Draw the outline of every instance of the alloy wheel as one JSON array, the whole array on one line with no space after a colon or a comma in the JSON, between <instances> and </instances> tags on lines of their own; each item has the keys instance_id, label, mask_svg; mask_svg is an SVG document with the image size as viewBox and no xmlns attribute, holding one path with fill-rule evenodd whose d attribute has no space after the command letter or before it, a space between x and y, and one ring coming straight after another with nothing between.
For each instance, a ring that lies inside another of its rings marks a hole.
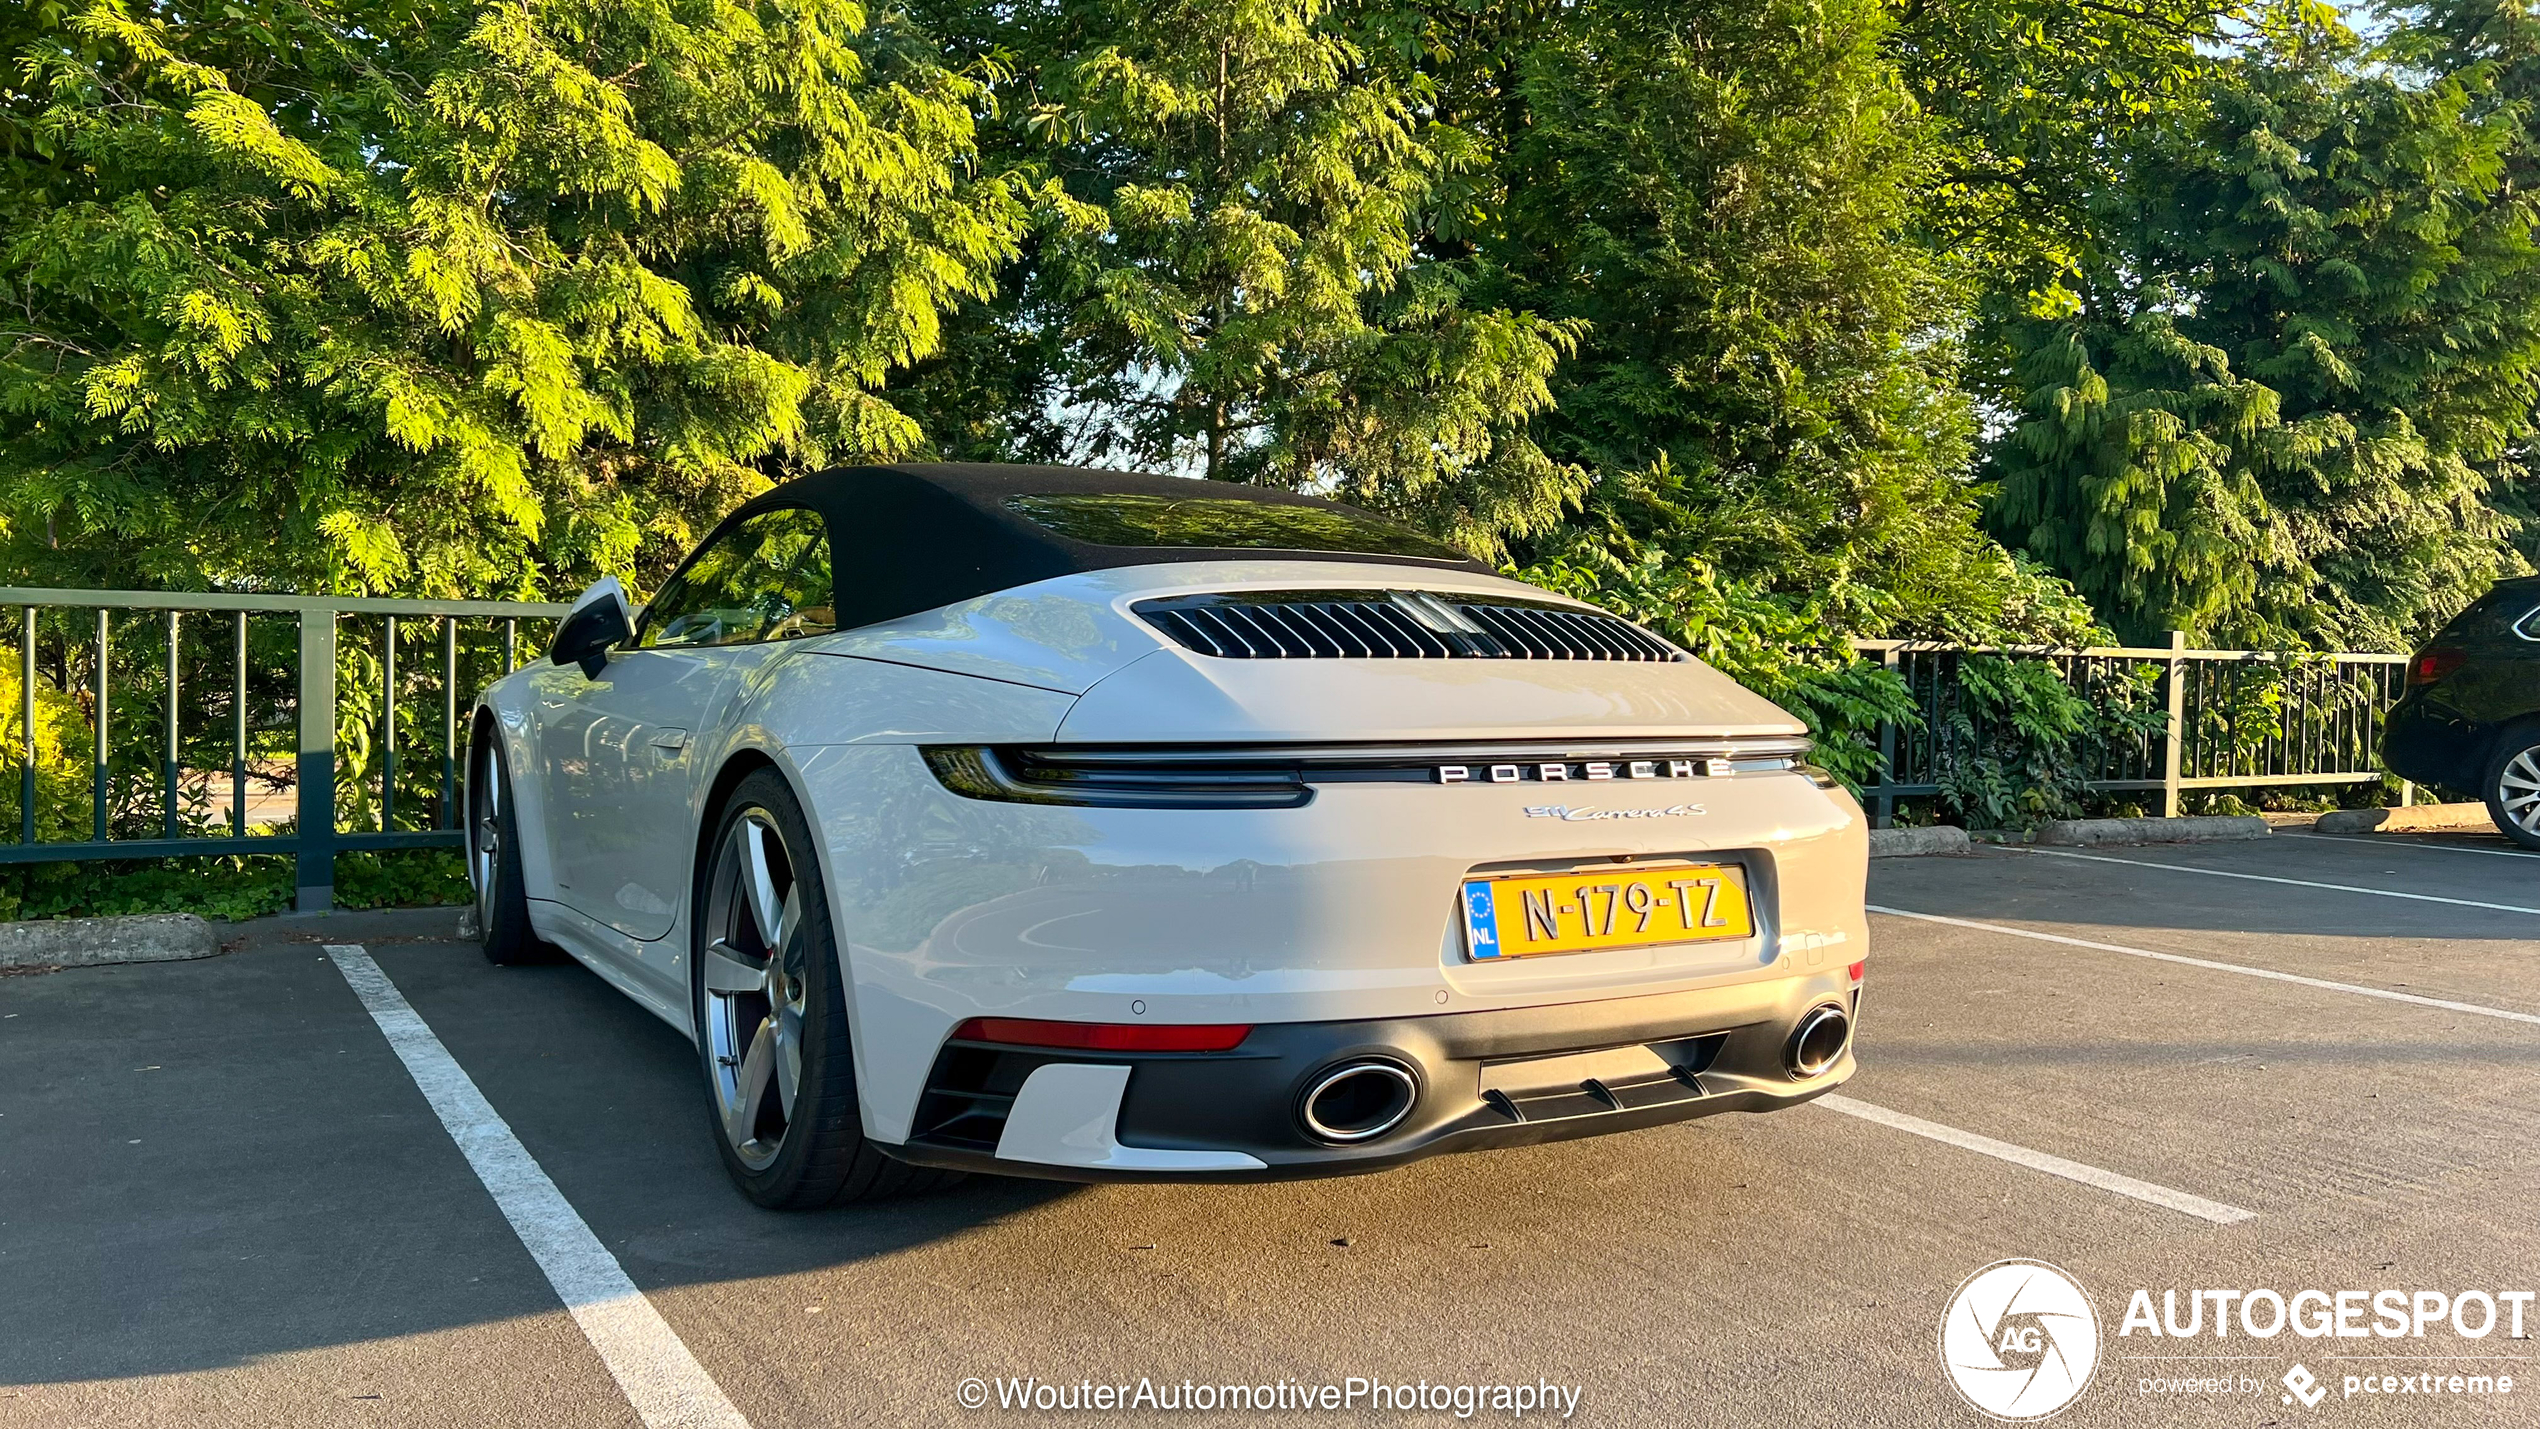
<instances>
[{"instance_id":1,"label":"alloy wheel","mask_svg":"<svg viewBox=\"0 0 2540 1429\"><path fill-rule=\"evenodd\" d=\"M2523 750L2507 761L2497 778L2497 796L2499 805L2510 820L2525 832L2540 835L2540 746Z\"/></svg>"},{"instance_id":2,"label":"alloy wheel","mask_svg":"<svg viewBox=\"0 0 2540 1429\"><path fill-rule=\"evenodd\" d=\"M755 1172L776 1160L792 1121L802 1074L803 1025L808 992L798 885L789 852L770 812L754 805L739 812L720 848L709 891L705 929L710 938L701 959L703 1033L719 1124L738 1158Z\"/></svg>"}]
</instances>

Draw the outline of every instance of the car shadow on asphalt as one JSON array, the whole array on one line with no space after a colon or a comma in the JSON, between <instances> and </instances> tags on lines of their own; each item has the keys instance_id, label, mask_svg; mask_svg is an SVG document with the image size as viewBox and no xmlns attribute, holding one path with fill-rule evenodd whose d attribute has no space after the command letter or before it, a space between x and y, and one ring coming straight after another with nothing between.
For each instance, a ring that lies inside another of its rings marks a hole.
<instances>
[{"instance_id":1,"label":"car shadow on asphalt","mask_svg":"<svg viewBox=\"0 0 2540 1429\"><path fill-rule=\"evenodd\" d=\"M472 947L445 943L375 950L376 958L640 1287L680 1280L702 1270L717 1278L782 1274L885 1254L968 1231L1080 1190L1067 1183L974 1176L937 1193L806 1211L770 1211L751 1204L731 1184L720 1161L692 1043L576 962L503 969L486 965Z\"/></svg>"},{"instance_id":2,"label":"car shadow on asphalt","mask_svg":"<svg viewBox=\"0 0 2540 1429\"><path fill-rule=\"evenodd\" d=\"M357 940L363 920L320 930L260 928L238 952L198 962L77 969L0 985L0 1233L0 1384L42 1384L219 1369L288 1353L559 1313L558 1299L318 943ZM641 1289L832 1268L955 1237L1070 1195L1066 1184L978 1178L929 1196L791 1214L758 1209L734 1191L717 1160L688 1041L576 964L502 970L442 933L429 939L380 933L364 943Z\"/></svg>"}]
</instances>

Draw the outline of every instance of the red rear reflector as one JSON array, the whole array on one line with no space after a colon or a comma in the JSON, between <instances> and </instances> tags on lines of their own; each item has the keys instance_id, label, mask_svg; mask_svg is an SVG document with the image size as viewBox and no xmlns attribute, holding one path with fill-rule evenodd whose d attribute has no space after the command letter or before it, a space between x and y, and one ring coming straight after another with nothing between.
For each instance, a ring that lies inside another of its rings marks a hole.
<instances>
[{"instance_id":1,"label":"red rear reflector","mask_svg":"<svg viewBox=\"0 0 2540 1429\"><path fill-rule=\"evenodd\" d=\"M1865 961L1852 963L1849 968L1849 975L1850 981L1857 984L1863 981L1866 964Z\"/></svg>"},{"instance_id":2,"label":"red rear reflector","mask_svg":"<svg viewBox=\"0 0 2540 1429\"><path fill-rule=\"evenodd\" d=\"M1250 1025L1179 1024L1175 1025L1107 1024L1008 1018L973 1018L962 1023L953 1034L954 1039L1030 1047L1132 1052L1217 1052L1231 1050L1249 1035Z\"/></svg>"},{"instance_id":3,"label":"red rear reflector","mask_svg":"<svg viewBox=\"0 0 2540 1429\"><path fill-rule=\"evenodd\" d=\"M2418 652L2407 665L2406 683L2411 686L2430 685L2452 674L2466 662L2467 655L2464 650L2446 647L2437 647Z\"/></svg>"}]
</instances>

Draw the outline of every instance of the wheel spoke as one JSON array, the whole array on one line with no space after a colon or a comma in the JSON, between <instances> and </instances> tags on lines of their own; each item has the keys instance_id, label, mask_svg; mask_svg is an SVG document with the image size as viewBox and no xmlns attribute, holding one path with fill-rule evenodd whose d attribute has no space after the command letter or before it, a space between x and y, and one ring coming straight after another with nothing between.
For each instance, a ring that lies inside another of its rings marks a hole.
<instances>
[{"instance_id":1,"label":"wheel spoke","mask_svg":"<svg viewBox=\"0 0 2540 1429\"><path fill-rule=\"evenodd\" d=\"M715 995L728 996L744 993L764 993L768 980L768 964L755 962L738 953L728 942L718 938L708 946L702 972L707 990Z\"/></svg>"},{"instance_id":2,"label":"wheel spoke","mask_svg":"<svg viewBox=\"0 0 2540 1429\"><path fill-rule=\"evenodd\" d=\"M766 1096L778 1061L773 1023L772 1019L761 1023L737 1072L736 1094L726 1108L726 1130L732 1144L738 1149L757 1139L756 1127L762 1113Z\"/></svg>"},{"instance_id":3,"label":"wheel spoke","mask_svg":"<svg viewBox=\"0 0 2540 1429\"><path fill-rule=\"evenodd\" d=\"M800 904L797 895L798 883L795 888L790 888L783 900L777 918L775 935L769 944L770 958L783 958L788 956L794 937L799 930ZM787 962L787 968L797 976L800 974L799 959Z\"/></svg>"},{"instance_id":4,"label":"wheel spoke","mask_svg":"<svg viewBox=\"0 0 2540 1429\"><path fill-rule=\"evenodd\" d=\"M491 751L486 749L478 758L476 783L482 792L481 810L468 838L469 863L480 907L490 906L491 879L497 856L488 846L496 840L498 787L492 776L493 765Z\"/></svg>"},{"instance_id":5,"label":"wheel spoke","mask_svg":"<svg viewBox=\"0 0 2540 1429\"><path fill-rule=\"evenodd\" d=\"M771 1016L770 1023L774 1026L776 1046L775 1071L782 1110L789 1123L792 1119L801 1076L802 1059L800 1014L790 1007L780 1005Z\"/></svg>"},{"instance_id":6,"label":"wheel spoke","mask_svg":"<svg viewBox=\"0 0 2540 1429\"><path fill-rule=\"evenodd\" d=\"M754 819L744 818L736 830L742 842L741 894L764 946L772 952L782 947L785 907L775 889L773 876L768 864L766 845L768 829Z\"/></svg>"}]
</instances>

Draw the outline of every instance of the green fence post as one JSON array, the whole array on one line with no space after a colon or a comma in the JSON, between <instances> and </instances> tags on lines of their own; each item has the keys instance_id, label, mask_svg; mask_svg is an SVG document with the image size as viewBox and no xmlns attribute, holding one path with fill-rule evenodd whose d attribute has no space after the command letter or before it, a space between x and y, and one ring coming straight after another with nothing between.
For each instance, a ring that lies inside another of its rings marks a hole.
<instances>
[{"instance_id":1,"label":"green fence post","mask_svg":"<svg viewBox=\"0 0 2540 1429\"><path fill-rule=\"evenodd\" d=\"M163 800L163 838L174 840L180 836L179 800L180 764L180 612L171 608L164 615L166 635L165 708L163 715L164 744L161 776Z\"/></svg>"},{"instance_id":2,"label":"green fence post","mask_svg":"<svg viewBox=\"0 0 2540 1429\"><path fill-rule=\"evenodd\" d=\"M1878 829L1891 828L1896 797L1887 787L1895 782L1894 764L1897 752L1897 728L1894 719L1882 719L1879 725L1879 789L1874 798L1872 809L1872 827ZM1898 670L1899 662L1897 650L1891 647L1881 651L1880 657L1883 668L1891 672Z\"/></svg>"},{"instance_id":3,"label":"green fence post","mask_svg":"<svg viewBox=\"0 0 2540 1429\"><path fill-rule=\"evenodd\" d=\"M2186 667L2184 652L2186 641L2185 631L2171 630L2166 681L2166 716L2164 732L2163 779L2163 817L2174 818L2180 815L2185 702L2184 678Z\"/></svg>"},{"instance_id":4,"label":"green fence post","mask_svg":"<svg viewBox=\"0 0 2540 1429\"><path fill-rule=\"evenodd\" d=\"M92 840L103 844L110 836L109 797L111 774L110 700L111 626L109 609L97 610L94 738L92 784L93 814Z\"/></svg>"},{"instance_id":5,"label":"green fence post","mask_svg":"<svg viewBox=\"0 0 2540 1429\"><path fill-rule=\"evenodd\" d=\"M298 815L296 911L305 914L331 912L334 886L335 816L336 624L332 610L305 606L299 613L299 667L297 679L298 750L297 755Z\"/></svg>"},{"instance_id":6,"label":"green fence post","mask_svg":"<svg viewBox=\"0 0 2540 1429\"><path fill-rule=\"evenodd\" d=\"M36 643L38 632L38 609L30 604L24 611L20 661L23 756L21 767L21 843L32 845L37 839L36 807L38 795L37 752Z\"/></svg>"}]
</instances>

